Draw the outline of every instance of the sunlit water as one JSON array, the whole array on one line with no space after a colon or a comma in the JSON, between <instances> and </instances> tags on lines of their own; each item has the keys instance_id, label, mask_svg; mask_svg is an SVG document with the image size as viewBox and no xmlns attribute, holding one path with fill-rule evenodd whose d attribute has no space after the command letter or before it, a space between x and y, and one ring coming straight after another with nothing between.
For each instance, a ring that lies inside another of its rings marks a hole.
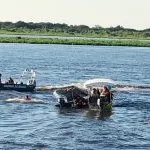
<instances>
[{"instance_id":1,"label":"sunlit water","mask_svg":"<svg viewBox=\"0 0 150 150\"><path fill-rule=\"evenodd\" d=\"M67 150L82 149L86 150L109 149L150 149L150 88L150 48L126 47L82 46L53 45L11 44L0 44L0 71L2 74L3 81L7 80L11 75L16 81L18 79L25 68L31 68L36 71L37 79L37 87L41 89L41 87L55 87L83 83L90 79L105 78L113 80L117 82L121 85L129 85L122 88L115 88L116 92L114 94L113 109L111 113L112 114L102 115L96 112L89 112L86 110L61 110L55 107L56 98L53 95L53 91L52 90L39 90L33 93L23 93L12 91L0 91L0 149L8 150L9 149L25 149L23 150L32 149L59 149ZM37 102L25 103L21 101L16 101L16 99L21 99L27 94Z\"/></svg>"}]
</instances>

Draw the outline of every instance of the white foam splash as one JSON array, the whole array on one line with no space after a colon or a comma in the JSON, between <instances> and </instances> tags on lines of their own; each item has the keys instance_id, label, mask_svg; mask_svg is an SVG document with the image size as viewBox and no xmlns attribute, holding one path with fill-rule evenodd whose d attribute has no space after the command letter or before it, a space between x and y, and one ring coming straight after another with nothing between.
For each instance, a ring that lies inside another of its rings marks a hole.
<instances>
[{"instance_id":1,"label":"white foam splash","mask_svg":"<svg viewBox=\"0 0 150 150\"><path fill-rule=\"evenodd\" d=\"M52 86L45 86L37 87L36 90L41 91L50 91L58 89L70 87L74 85L73 83L68 85L67 84L63 85L59 85L55 86L56 85Z\"/></svg>"},{"instance_id":2,"label":"white foam splash","mask_svg":"<svg viewBox=\"0 0 150 150\"><path fill-rule=\"evenodd\" d=\"M114 88L115 91L120 92L150 92L150 89L148 88L143 88L133 87L135 86L131 87L126 86L124 87L118 87Z\"/></svg>"},{"instance_id":3,"label":"white foam splash","mask_svg":"<svg viewBox=\"0 0 150 150\"><path fill-rule=\"evenodd\" d=\"M5 102L12 103L45 103L43 102L45 101L36 99L26 100L22 98L11 98L6 100L5 101Z\"/></svg>"},{"instance_id":4,"label":"white foam splash","mask_svg":"<svg viewBox=\"0 0 150 150\"><path fill-rule=\"evenodd\" d=\"M58 100L61 96L56 92L56 89L53 93L54 97L56 97Z\"/></svg>"},{"instance_id":5,"label":"white foam splash","mask_svg":"<svg viewBox=\"0 0 150 150\"><path fill-rule=\"evenodd\" d=\"M122 92L126 92L135 91L135 88L131 87L124 87L120 88L116 87L115 90L115 91Z\"/></svg>"}]
</instances>

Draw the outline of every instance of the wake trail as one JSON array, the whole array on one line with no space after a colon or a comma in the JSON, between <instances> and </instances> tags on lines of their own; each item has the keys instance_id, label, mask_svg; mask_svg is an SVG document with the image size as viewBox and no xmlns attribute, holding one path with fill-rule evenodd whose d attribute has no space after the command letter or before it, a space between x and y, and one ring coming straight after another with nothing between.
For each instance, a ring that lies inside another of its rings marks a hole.
<instances>
[{"instance_id":1,"label":"wake trail","mask_svg":"<svg viewBox=\"0 0 150 150\"><path fill-rule=\"evenodd\" d=\"M150 86L142 85L130 85L118 84L114 86L114 90L117 91L130 91L128 92L132 91L130 92L134 91L137 92L135 91L144 92L150 92Z\"/></svg>"},{"instance_id":2,"label":"wake trail","mask_svg":"<svg viewBox=\"0 0 150 150\"><path fill-rule=\"evenodd\" d=\"M44 86L38 87L37 86L36 91L54 91L54 90L68 88L73 87L72 83L71 85L64 85L60 86L62 85L58 86Z\"/></svg>"},{"instance_id":3,"label":"wake trail","mask_svg":"<svg viewBox=\"0 0 150 150\"><path fill-rule=\"evenodd\" d=\"M96 88L103 87L105 85L111 86L111 89L114 91L139 91L139 92L141 91L150 92L150 86L146 85L138 85L130 84L120 83L111 79L99 78L95 78L97 79L93 79L87 80L83 82L74 83L61 85L49 85L37 87L36 90L37 91L53 92L54 90L61 89L65 89L70 88L74 86L76 86L82 89L88 89L92 87L98 87Z\"/></svg>"},{"instance_id":4,"label":"wake trail","mask_svg":"<svg viewBox=\"0 0 150 150\"><path fill-rule=\"evenodd\" d=\"M22 98L17 98L19 97L15 98L10 98L5 100L6 103L31 103L44 104L45 102L43 100L37 99L34 98L30 100L26 100Z\"/></svg>"}]
</instances>

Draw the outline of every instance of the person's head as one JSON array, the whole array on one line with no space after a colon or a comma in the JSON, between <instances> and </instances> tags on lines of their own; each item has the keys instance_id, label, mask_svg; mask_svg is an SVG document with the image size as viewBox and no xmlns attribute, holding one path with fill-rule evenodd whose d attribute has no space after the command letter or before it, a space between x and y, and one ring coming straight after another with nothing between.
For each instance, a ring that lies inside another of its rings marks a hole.
<instances>
[{"instance_id":1,"label":"person's head","mask_svg":"<svg viewBox=\"0 0 150 150\"><path fill-rule=\"evenodd\" d=\"M108 91L108 88L105 86L102 88L106 91Z\"/></svg>"},{"instance_id":2,"label":"person's head","mask_svg":"<svg viewBox=\"0 0 150 150\"><path fill-rule=\"evenodd\" d=\"M27 96L26 94L26 98L29 98L28 94Z\"/></svg>"},{"instance_id":3,"label":"person's head","mask_svg":"<svg viewBox=\"0 0 150 150\"><path fill-rule=\"evenodd\" d=\"M96 91L96 88L93 88L93 91Z\"/></svg>"},{"instance_id":4,"label":"person's head","mask_svg":"<svg viewBox=\"0 0 150 150\"><path fill-rule=\"evenodd\" d=\"M95 87L94 89L93 87L93 94L95 94L97 92Z\"/></svg>"}]
</instances>

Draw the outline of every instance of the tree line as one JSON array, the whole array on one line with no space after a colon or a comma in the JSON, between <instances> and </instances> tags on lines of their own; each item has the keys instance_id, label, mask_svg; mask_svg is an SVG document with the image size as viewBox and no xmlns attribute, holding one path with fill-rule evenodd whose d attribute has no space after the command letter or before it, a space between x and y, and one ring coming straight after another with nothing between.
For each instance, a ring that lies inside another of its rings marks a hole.
<instances>
[{"instance_id":1,"label":"tree line","mask_svg":"<svg viewBox=\"0 0 150 150\"><path fill-rule=\"evenodd\" d=\"M57 23L43 22L37 23L29 22L27 23L23 21L19 21L15 23L11 22L0 22L0 33L25 33L23 34L31 33L44 34L53 35L57 35L82 36L102 37L108 37L127 38L150 38L150 29L140 30L125 28L119 25L115 27L104 28L98 25L94 26L95 27L90 27L86 25L68 25L64 23L63 24Z\"/></svg>"}]
</instances>

